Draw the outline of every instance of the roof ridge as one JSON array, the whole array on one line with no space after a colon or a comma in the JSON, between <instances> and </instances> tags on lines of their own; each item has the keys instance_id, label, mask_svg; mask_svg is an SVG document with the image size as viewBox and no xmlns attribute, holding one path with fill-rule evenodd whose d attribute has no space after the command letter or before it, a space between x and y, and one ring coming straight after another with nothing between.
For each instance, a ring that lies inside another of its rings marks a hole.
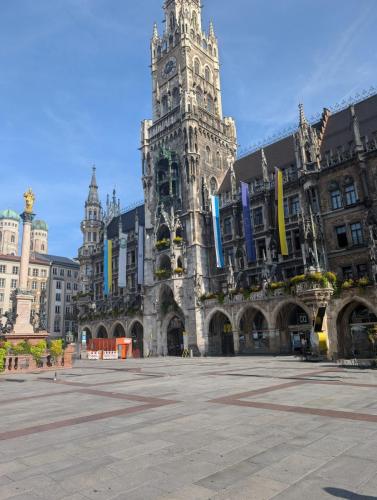
<instances>
[{"instance_id":1,"label":"roof ridge","mask_svg":"<svg viewBox=\"0 0 377 500\"><path fill-rule=\"evenodd\" d=\"M297 125L292 124L262 140L255 143L252 146L241 149L236 159L239 160L273 144L287 138L291 135L298 129ZM334 114L338 113L348 108L349 106L358 104L377 94L377 87L371 86L368 90L364 90L360 93L357 93L355 96L351 97L326 108ZM322 119L323 111L311 116L308 121L311 126L317 124Z\"/></svg>"}]
</instances>

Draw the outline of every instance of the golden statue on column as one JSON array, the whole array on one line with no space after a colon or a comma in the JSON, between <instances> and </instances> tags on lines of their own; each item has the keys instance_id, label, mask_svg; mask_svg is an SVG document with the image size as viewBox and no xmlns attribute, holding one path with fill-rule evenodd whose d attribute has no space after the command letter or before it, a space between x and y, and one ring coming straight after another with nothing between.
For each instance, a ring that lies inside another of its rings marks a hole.
<instances>
[{"instance_id":1,"label":"golden statue on column","mask_svg":"<svg viewBox=\"0 0 377 500\"><path fill-rule=\"evenodd\" d=\"M35 196L31 188L30 188L24 193L25 207L25 212L28 213L32 213L35 200Z\"/></svg>"}]
</instances>

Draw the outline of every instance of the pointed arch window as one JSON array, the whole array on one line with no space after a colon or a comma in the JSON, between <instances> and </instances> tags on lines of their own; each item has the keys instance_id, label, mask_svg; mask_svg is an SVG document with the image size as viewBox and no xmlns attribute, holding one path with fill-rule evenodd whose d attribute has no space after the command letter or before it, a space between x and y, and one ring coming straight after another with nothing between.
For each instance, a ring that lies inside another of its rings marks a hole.
<instances>
[{"instance_id":1,"label":"pointed arch window","mask_svg":"<svg viewBox=\"0 0 377 500\"><path fill-rule=\"evenodd\" d=\"M170 30L173 31L175 27L175 17L173 12L171 12L170 17Z\"/></svg>"},{"instance_id":2,"label":"pointed arch window","mask_svg":"<svg viewBox=\"0 0 377 500\"><path fill-rule=\"evenodd\" d=\"M175 107L179 105L180 101L179 89L176 86L173 90L173 106Z\"/></svg>"},{"instance_id":3,"label":"pointed arch window","mask_svg":"<svg viewBox=\"0 0 377 500\"><path fill-rule=\"evenodd\" d=\"M212 155L211 150L209 146L207 146L206 149L206 161L209 165L212 161Z\"/></svg>"},{"instance_id":4,"label":"pointed arch window","mask_svg":"<svg viewBox=\"0 0 377 500\"><path fill-rule=\"evenodd\" d=\"M211 74L210 70L208 66L206 66L205 69L205 80L210 83L211 81Z\"/></svg>"},{"instance_id":5,"label":"pointed arch window","mask_svg":"<svg viewBox=\"0 0 377 500\"><path fill-rule=\"evenodd\" d=\"M345 182L345 189L346 205L348 206L356 204L358 202L358 198L355 183L352 177L346 177Z\"/></svg>"},{"instance_id":6,"label":"pointed arch window","mask_svg":"<svg viewBox=\"0 0 377 500\"><path fill-rule=\"evenodd\" d=\"M213 99L209 94L207 97L207 111L211 113L215 112L214 111L214 104Z\"/></svg>"},{"instance_id":7,"label":"pointed arch window","mask_svg":"<svg viewBox=\"0 0 377 500\"><path fill-rule=\"evenodd\" d=\"M197 31L198 27L198 21L196 12L193 12L192 17L192 19L191 23L195 31Z\"/></svg>"},{"instance_id":8,"label":"pointed arch window","mask_svg":"<svg viewBox=\"0 0 377 500\"><path fill-rule=\"evenodd\" d=\"M213 195L217 192L218 186L216 179L213 176L210 180L210 194Z\"/></svg>"},{"instance_id":9,"label":"pointed arch window","mask_svg":"<svg viewBox=\"0 0 377 500\"><path fill-rule=\"evenodd\" d=\"M200 87L198 87L196 92L197 96L197 100L198 106L203 107L203 103L204 99L203 100L203 95L202 91Z\"/></svg>"},{"instance_id":10,"label":"pointed arch window","mask_svg":"<svg viewBox=\"0 0 377 500\"><path fill-rule=\"evenodd\" d=\"M162 99L162 110L163 114L166 114L168 111L168 96L166 95L164 95Z\"/></svg>"},{"instance_id":11,"label":"pointed arch window","mask_svg":"<svg viewBox=\"0 0 377 500\"><path fill-rule=\"evenodd\" d=\"M202 41L202 46L204 50L207 50L208 46L207 42L204 38Z\"/></svg>"},{"instance_id":12,"label":"pointed arch window","mask_svg":"<svg viewBox=\"0 0 377 500\"><path fill-rule=\"evenodd\" d=\"M199 59L196 58L194 62L194 72L196 75L200 75L200 64Z\"/></svg>"}]
</instances>

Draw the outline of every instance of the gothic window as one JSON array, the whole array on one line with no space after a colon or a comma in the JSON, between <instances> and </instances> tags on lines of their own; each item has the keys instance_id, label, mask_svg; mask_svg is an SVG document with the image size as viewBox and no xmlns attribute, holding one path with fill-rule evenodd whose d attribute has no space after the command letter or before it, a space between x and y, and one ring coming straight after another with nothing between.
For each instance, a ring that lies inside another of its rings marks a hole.
<instances>
[{"instance_id":1,"label":"gothic window","mask_svg":"<svg viewBox=\"0 0 377 500\"><path fill-rule=\"evenodd\" d=\"M362 245L364 241L362 227L361 223L357 223L351 224L351 231L352 241L353 245Z\"/></svg>"},{"instance_id":2,"label":"gothic window","mask_svg":"<svg viewBox=\"0 0 377 500\"><path fill-rule=\"evenodd\" d=\"M197 98L197 102L198 106L203 107L203 102L204 102L202 90L198 87L196 92Z\"/></svg>"},{"instance_id":3,"label":"gothic window","mask_svg":"<svg viewBox=\"0 0 377 500\"><path fill-rule=\"evenodd\" d=\"M210 164L212 160L212 157L211 150L208 145L206 148L206 162Z\"/></svg>"},{"instance_id":4,"label":"gothic window","mask_svg":"<svg viewBox=\"0 0 377 500\"><path fill-rule=\"evenodd\" d=\"M346 248L348 245L348 240L346 227L347 226L343 225L335 228L336 233L337 237L337 240L339 248Z\"/></svg>"},{"instance_id":5,"label":"gothic window","mask_svg":"<svg viewBox=\"0 0 377 500\"><path fill-rule=\"evenodd\" d=\"M300 203L299 196L297 195L290 198L290 211L291 215L298 215L300 211Z\"/></svg>"},{"instance_id":6,"label":"gothic window","mask_svg":"<svg viewBox=\"0 0 377 500\"><path fill-rule=\"evenodd\" d=\"M310 145L308 142L305 145L305 154L306 158L305 159L306 163L311 163L312 161L312 159Z\"/></svg>"},{"instance_id":7,"label":"gothic window","mask_svg":"<svg viewBox=\"0 0 377 500\"><path fill-rule=\"evenodd\" d=\"M166 114L168 111L168 96L166 95L164 95L162 99L162 110L163 114Z\"/></svg>"},{"instance_id":8,"label":"gothic window","mask_svg":"<svg viewBox=\"0 0 377 500\"><path fill-rule=\"evenodd\" d=\"M216 162L217 168L221 169L222 163L221 156L219 151L217 151L216 157L217 161Z\"/></svg>"},{"instance_id":9,"label":"gothic window","mask_svg":"<svg viewBox=\"0 0 377 500\"><path fill-rule=\"evenodd\" d=\"M196 75L200 75L200 63L198 59L195 59L194 64L194 71Z\"/></svg>"},{"instance_id":10,"label":"gothic window","mask_svg":"<svg viewBox=\"0 0 377 500\"><path fill-rule=\"evenodd\" d=\"M191 38L194 39L195 39L195 35L194 30L191 30L190 35L191 33Z\"/></svg>"},{"instance_id":11,"label":"gothic window","mask_svg":"<svg viewBox=\"0 0 377 500\"><path fill-rule=\"evenodd\" d=\"M45 248L44 244L42 244L41 249L43 252L45 249Z\"/></svg>"},{"instance_id":12,"label":"gothic window","mask_svg":"<svg viewBox=\"0 0 377 500\"><path fill-rule=\"evenodd\" d=\"M209 82L211 81L211 77L210 70L208 66L206 66L205 69L205 79L208 83Z\"/></svg>"},{"instance_id":13,"label":"gothic window","mask_svg":"<svg viewBox=\"0 0 377 500\"><path fill-rule=\"evenodd\" d=\"M173 32L175 25L175 17L173 12L171 12L170 17L170 30L172 30Z\"/></svg>"},{"instance_id":14,"label":"gothic window","mask_svg":"<svg viewBox=\"0 0 377 500\"><path fill-rule=\"evenodd\" d=\"M173 89L173 105L174 107L178 106L180 102L179 90L177 87Z\"/></svg>"},{"instance_id":15,"label":"gothic window","mask_svg":"<svg viewBox=\"0 0 377 500\"><path fill-rule=\"evenodd\" d=\"M212 45L209 45L208 48L209 53L212 55Z\"/></svg>"},{"instance_id":16,"label":"gothic window","mask_svg":"<svg viewBox=\"0 0 377 500\"><path fill-rule=\"evenodd\" d=\"M254 226L263 226L264 222L263 217L263 208L261 207L259 207L253 210L253 220Z\"/></svg>"},{"instance_id":17,"label":"gothic window","mask_svg":"<svg viewBox=\"0 0 377 500\"><path fill-rule=\"evenodd\" d=\"M224 235L231 235L232 233L232 220L229 216L228 218L224 219Z\"/></svg>"},{"instance_id":18,"label":"gothic window","mask_svg":"<svg viewBox=\"0 0 377 500\"><path fill-rule=\"evenodd\" d=\"M163 45L162 47L163 51L167 51L168 46L167 44L167 40L164 40Z\"/></svg>"},{"instance_id":19,"label":"gothic window","mask_svg":"<svg viewBox=\"0 0 377 500\"><path fill-rule=\"evenodd\" d=\"M216 179L213 176L210 180L210 194L213 195L217 192L218 187Z\"/></svg>"},{"instance_id":20,"label":"gothic window","mask_svg":"<svg viewBox=\"0 0 377 500\"><path fill-rule=\"evenodd\" d=\"M197 42L200 46L201 42L201 38L200 35L197 35Z\"/></svg>"},{"instance_id":21,"label":"gothic window","mask_svg":"<svg viewBox=\"0 0 377 500\"><path fill-rule=\"evenodd\" d=\"M191 22L194 29L196 31L198 27L198 23L197 16L195 12L193 12L192 16L192 20Z\"/></svg>"},{"instance_id":22,"label":"gothic window","mask_svg":"<svg viewBox=\"0 0 377 500\"><path fill-rule=\"evenodd\" d=\"M214 47L213 52L213 53L216 58L217 52L215 48Z\"/></svg>"},{"instance_id":23,"label":"gothic window","mask_svg":"<svg viewBox=\"0 0 377 500\"><path fill-rule=\"evenodd\" d=\"M341 208L342 208L343 205L341 192L339 186L337 182L333 182L330 185L331 208L334 210Z\"/></svg>"},{"instance_id":24,"label":"gothic window","mask_svg":"<svg viewBox=\"0 0 377 500\"><path fill-rule=\"evenodd\" d=\"M213 99L209 94L207 97L207 111L211 113L213 113L214 109L214 106Z\"/></svg>"},{"instance_id":25,"label":"gothic window","mask_svg":"<svg viewBox=\"0 0 377 500\"><path fill-rule=\"evenodd\" d=\"M207 41L204 39L203 38L202 45L203 49L206 50L207 50Z\"/></svg>"},{"instance_id":26,"label":"gothic window","mask_svg":"<svg viewBox=\"0 0 377 500\"><path fill-rule=\"evenodd\" d=\"M346 200L346 204L347 206L356 204L358 202L356 188L353 179L351 178L347 179L346 180L347 184L345 188Z\"/></svg>"},{"instance_id":27,"label":"gothic window","mask_svg":"<svg viewBox=\"0 0 377 500\"><path fill-rule=\"evenodd\" d=\"M162 49L161 46L158 46L157 53L158 53L158 57L161 57L161 53Z\"/></svg>"},{"instance_id":28,"label":"gothic window","mask_svg":"<svg viewBox=\"0 0 377 500\"><path fill-rule=\"evenodd\" d=\"M11 237L11 243L15 243L15 237L13 234Z\"/></svg>"}]
</instances>

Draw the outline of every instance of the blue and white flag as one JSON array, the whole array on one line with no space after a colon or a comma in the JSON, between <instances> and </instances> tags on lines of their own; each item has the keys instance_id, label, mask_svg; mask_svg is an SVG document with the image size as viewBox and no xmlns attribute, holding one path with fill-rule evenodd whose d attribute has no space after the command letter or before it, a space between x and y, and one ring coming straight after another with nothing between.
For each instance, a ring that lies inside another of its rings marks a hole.
<instances>
[{"instance_id":1,"label":"blue and white flag","mask_svg":"<svg viewBox=\"0 0 377 500\"><path fill-rule=\"evenodd\" d=\"M222 244L221 237L220 220L219 203L219 197L216 195L211 195L212 211L213 225L215 246L216 252L216 262L218 268L224 268L224 260Z\"/></svg>"}]
</instances>

